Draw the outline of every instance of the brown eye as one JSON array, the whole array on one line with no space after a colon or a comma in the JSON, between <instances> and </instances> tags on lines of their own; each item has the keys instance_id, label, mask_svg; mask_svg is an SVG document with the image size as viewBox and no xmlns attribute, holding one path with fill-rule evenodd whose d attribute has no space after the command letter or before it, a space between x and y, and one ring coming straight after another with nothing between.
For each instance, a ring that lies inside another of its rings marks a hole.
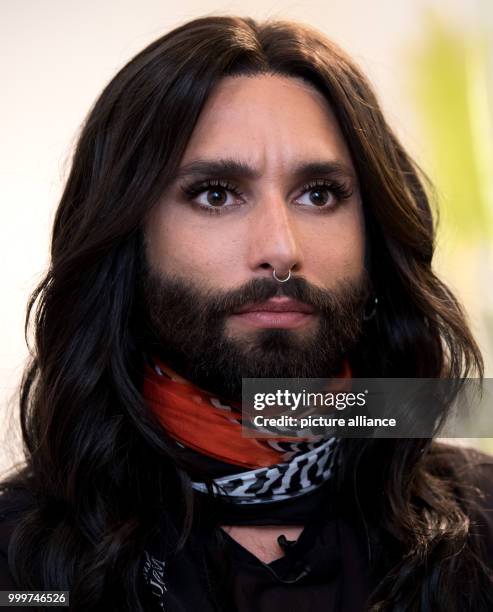
<instances>
[{"instance_id":1,"label":"brown eye","mask_svg":"<svg viewBox=\"0 0 493 612\"><path fill-rule=\"evenodd\" d=\"M221 213L223 209L225 210L233 208L238 205L234 203L235 199L241 199L242 194L237 186L221 179L208 179L189 185L185 185L181 187L187 199L195 205L206 212Z\"/></svg>"},{"instance_id":2,"label":"brown eye","mask_svg":"<svg viewBox=\"0 0 493 612\"><path fill-rule=\"evenodd\" d=\"M329 187L326 186L318 187L319 186L306 189L302 197L298 201L302 204L318 208L332 208L336 203L336 197Z\"/></svg>"},{"instance_id":3,"label":"brown eye","mask_svg":"<svg viewBox=\"0 0 493 612\"><path fill-rule=\"evenodd\" d=\"M314 205L318 206L322 206L326 204L333 196L329 191L327 187L321 187L323 188L318 188L311 190L310 195L310 200Z\"/></svg>"},{"instance_id":4,"label":"brown eye","mask_svg":"<svg viewBox=\"0 0 493 612\"><path fill-rule=\"evenodd\" d=\"M309 207L318 209L321 211L330 211L336 208L340 202L349 198L352 194L351 187L333 180L321 179L317 179L303 186L302 191L302 195L297 202Z\"/></svg>"},{"instance_id":5,"label":"brown eye","mask_svg":"<svg viewBox=\"0 0 493 612\"><path fill-rule=\"evenodd\" d=\"M227 200L227 196L226 191L222 188L216 188L210 189L207 193L207 203L213 206L220 206L224 205Z\"/></svg>"}]
</instances>

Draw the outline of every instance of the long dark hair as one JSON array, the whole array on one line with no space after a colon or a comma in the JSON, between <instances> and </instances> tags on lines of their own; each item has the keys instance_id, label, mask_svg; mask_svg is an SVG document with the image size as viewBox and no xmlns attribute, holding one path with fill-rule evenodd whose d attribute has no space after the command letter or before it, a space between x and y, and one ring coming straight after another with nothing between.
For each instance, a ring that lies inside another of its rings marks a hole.
<instances>
[{"instance_id":1,"label":"long dark hair","mask_svg":"<svg viewBox=\"0 0 493 612\"><path fill-rule=\"evenodd\" d=\"M20 404L26 466L2 486L27 488L34 495L11 539L9 561L20 588L70 589L73 610L112 609L144 610L138 586L140 560L147 540L155 535L160 509L179 503L183 542L192 524L192 494L189 480L166 435L150 413L141 395L143 358L137 330L135 290L143 220L174 175L203 106L214 86L226 75L271 73L301 77L312 83L330 102L352 156L361 186L370 251L369 272L380 306L377 318L368 326L355 357L356 373L369 377L482 377L482 359L456 298L432 271L435 225L423 176L386 123L373 92L363 74L340 49L311 27L284 21L258 22L250 18L208 16L188 22L155 41L124 66L102 92L85 121L53 226L50 269L29 300L26 322L26 339L32 323L34 335L30 360L21 385ZM477 610L493 607L486 569L469 530L468 508L453 495L451 453L428 439L344 440L345 462L337 484L340 496L362 524L371 559L374 610L394 609ZM462 599L466 579L468 599Z\"/></svg>"}]
</instances>

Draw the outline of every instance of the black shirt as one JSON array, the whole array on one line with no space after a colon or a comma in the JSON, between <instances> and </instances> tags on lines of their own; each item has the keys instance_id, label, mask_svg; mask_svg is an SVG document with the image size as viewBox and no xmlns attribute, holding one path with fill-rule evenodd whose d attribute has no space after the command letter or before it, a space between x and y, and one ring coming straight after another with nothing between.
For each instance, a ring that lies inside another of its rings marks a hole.
<instances>
[{"instance_id":1,"label":"black shirt","mask_svg":"<svg viewBox=\"0 0 493 612\"><path fill-rule=\"evenodd\" d=\"M267 611L300 612L309 611L359 612L366 609L365 602L369 591L367 547L357 528L344 517L332 511L330 481L317 491L294 500L262 505L264 509L221 507L222 503L204 496L197 495L198 514L192 537L182 551L168 555L168 550L174 550L178 534L166 519L166 538L155 542L149 549L149 559L159 565L163 560L162 587L148 593L147 610L160 610L162 601L166 612L215 611L262 612ZM286 555L268 564L263 563L220 529L211 528L211 517L219 524L306 524L296 543L281 539ZM482 496L478 501L479 507L472 521L482 536L488 565L493 568L493 457L470 450L476 464L470 475ZM8 542L29 493L20 491L10 491L0 496L0 591L23 587L14 583L7 561Z\"/></svg>"}]
</instances>

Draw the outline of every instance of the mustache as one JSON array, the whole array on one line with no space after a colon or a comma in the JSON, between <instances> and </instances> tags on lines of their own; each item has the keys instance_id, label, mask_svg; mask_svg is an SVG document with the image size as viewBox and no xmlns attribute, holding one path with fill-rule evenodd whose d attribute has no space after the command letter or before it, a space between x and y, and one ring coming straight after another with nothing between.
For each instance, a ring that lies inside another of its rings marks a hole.
<instances>
[{"instance_id":1,"label":"mustache","mask_svg":"<svg viewBox=\"0 0 493 612\"><path fill-rule=\"evenodd\" d=\"M307 304L320 312L329 314L346 307L353 308L355 304L364 304L371 293L370 281L367 274L363 273L358 281L338 281L337 290L321 289L308 282L303 276L293 277L282 284L272 278L264 277L251 279L240 287L223 291L202 286L193 288L181 279L174 277L164 277L147 267L143 281L147 288L143 293L159 296L159 301L162 305L178 308L187 304L196 304L199 290L202 304L202 314L206 311L209 318L218 319L228 315L247 304L263 302L273 297L288 297ZM179 299L182 304L176 303Z\"/></svg>"},{"instance_id":2,"label":"mustache","mask_svg":"<svg viewBox=\"0 0 493 612\"><path fill-rule=\"evenodd\" d=\"M258 278L252 279L237 289L228 291L221 295L210 295L210 314L229 314L247 304L263 302L273 297L285 297L294 299L312 306L315 310L324 312L333 310L336 305L343 306L341 295L351 294L353 299L364 301L369 294L369 284L365 275L361 282L357 285L353 282L345 281L339 282L337 292L316 287L310 283L303 277L294 277L281 284L273 279L267 278Z\"/></svg>"}]
</instances>

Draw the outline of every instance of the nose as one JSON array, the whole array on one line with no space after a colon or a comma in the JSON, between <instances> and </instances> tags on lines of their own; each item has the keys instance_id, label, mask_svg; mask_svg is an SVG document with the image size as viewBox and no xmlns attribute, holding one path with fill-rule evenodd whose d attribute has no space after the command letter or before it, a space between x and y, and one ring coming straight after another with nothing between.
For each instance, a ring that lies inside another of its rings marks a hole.
<instances>
[{"instance_id":1,"label":"nose","mask_svg":"<svg viewBox=\"0 0 493 612\"><path fill-rule=\"evenodd\" d=\"M279 280L287 278L290 270L292 275L301 269L301 251L297 234L295 220L284 199L279 194L271 194L259 200L252 214L252 218L248 229L250 234L249 239L249 265L251 270L258 274L263 271L262 275L271 275L274 269Z\"/></svg>"}]
</instances>

